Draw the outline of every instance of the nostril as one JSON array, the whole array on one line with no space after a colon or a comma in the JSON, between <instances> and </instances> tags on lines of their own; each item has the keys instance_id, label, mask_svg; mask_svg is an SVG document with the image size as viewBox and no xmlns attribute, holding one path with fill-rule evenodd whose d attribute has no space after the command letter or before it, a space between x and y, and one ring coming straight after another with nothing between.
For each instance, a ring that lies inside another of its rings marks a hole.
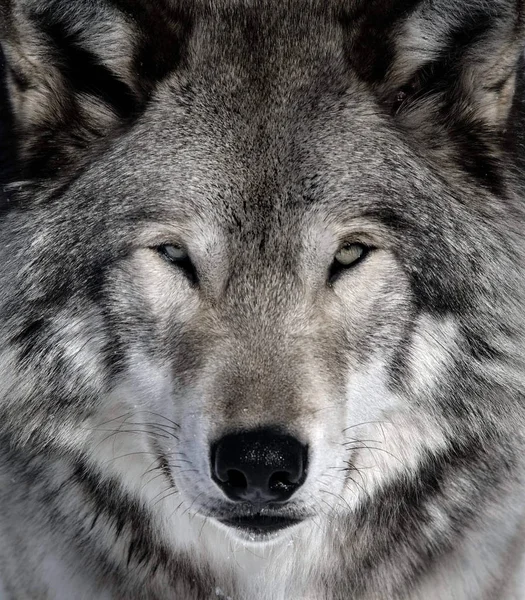
<instances>
[{"instance_id":1,"label":"nostril","mask_svg":"<svg viewBox=\"0 0 525 600\"><path fill-rule=\"evenodd\" d=\"M286 490L297 483L297 480L293 482L289 472L278 472L271 475L269 482L269 488L273 491L277 491Z\"/></svg>"},{"instance_id":2,"label":"nostril","mask_svg":"<svg viewBox=\"0 0 525 600\"><path fill-rule=\"evenodd\" d=\"M227 470L227 479L225 482L232 488L238 491L244 491L248 486L248 482L245 475L240 471L232 469Z\"/></svg>"}]
</instances>

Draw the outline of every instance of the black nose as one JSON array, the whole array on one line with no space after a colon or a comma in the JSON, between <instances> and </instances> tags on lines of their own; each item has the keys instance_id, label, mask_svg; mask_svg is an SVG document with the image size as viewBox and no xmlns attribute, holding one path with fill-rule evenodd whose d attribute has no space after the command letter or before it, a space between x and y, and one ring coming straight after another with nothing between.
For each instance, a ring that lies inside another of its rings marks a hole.
<instances>
[{"instance_id":1,"label":"black nose","mask_svg":"<svg viewBox=\"0 0 525 600\"><path fill-rule=\"evenodd\" d=\"M212 446L211 459L212 475L214 480L229 498L236 501L249 501L254 503L285 502L303 484L306 477L307 455L307 447L293 437L272 429L260 429L227 435Z\"/></svg>"}]
</instances>

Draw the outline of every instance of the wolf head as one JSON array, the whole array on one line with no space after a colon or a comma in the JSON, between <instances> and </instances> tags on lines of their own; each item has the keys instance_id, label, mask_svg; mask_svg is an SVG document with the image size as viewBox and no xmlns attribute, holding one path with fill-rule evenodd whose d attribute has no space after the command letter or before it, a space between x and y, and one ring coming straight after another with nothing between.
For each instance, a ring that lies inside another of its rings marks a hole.
<instances>
[{"instance_id":1,"label":"wolf head","mask_svg":"<svg viewBox=\"0 0 525 600\"><path fill-rule=\"evenodd\" d=\"M325 530L341 518L341 531L384 528L383 544L403 543L399 523L437 550L453 536L431 509L438 497L444 514L460 512L465 526L511 470L523 413L523 211L516 165L519 71L523 41L523 8L520 2L419 1L277 2L162 2L2 0L1 26L12 148L0 212L1 333L0 432L14 453L64 458L103 479L110 477L148 508L182 520L182 512L213 518L207 523L260 542L285 536L284 526L317 520Z\"/></svg>"}]
</instances>

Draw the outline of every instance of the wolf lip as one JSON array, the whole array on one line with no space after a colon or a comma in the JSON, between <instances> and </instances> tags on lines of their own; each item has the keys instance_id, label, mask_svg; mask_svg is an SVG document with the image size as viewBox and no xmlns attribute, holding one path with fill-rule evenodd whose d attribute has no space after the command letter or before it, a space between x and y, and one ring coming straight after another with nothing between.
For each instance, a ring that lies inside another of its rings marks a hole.
<instances>
[{"instance_id":1,"label":"wolf lip","mask_svg":"<svg viewBox=\"0 0 525 600\"><path fill-rule=\"evenodd\" d=\"M245 531L246 533L257 534L265 534L274 533L294 525L300 523L302 519L297 519L285 517L262 515L253 515L226 519L221 519L220 522L228 526Z\"/></svg>"}]
</instances>

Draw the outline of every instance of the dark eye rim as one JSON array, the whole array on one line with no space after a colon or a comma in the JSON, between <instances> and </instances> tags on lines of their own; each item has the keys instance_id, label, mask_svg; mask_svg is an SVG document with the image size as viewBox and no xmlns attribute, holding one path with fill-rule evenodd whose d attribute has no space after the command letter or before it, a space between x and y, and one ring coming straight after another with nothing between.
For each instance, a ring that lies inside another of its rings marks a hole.
<instances>
[{"instance_id":1,"label":"dark eye rim","mask_svg":"<svg viewBox=\"0 0 525 600\"><path fill-rule=\"evenodd\" d=\"M197 286L199 282L199 278L197 270L188 253L186 252L185 256L179 259L175 259L167 254L166 248L169 246L181 247L180 245L168 242L158 245L153 248L161 257L165 261L181 270L192 285Z\"/></svg>"},{"instance_id":2,"label":"dark eye rim","mask_svg":"<svg viewBox=\"0 0 525 600\"><path fill-rule=\"evenodd\" d=\"M345 272L356 268L364 262L375 248L369 245L359 242L353 242L348 245L355 245L361 247L363 251L360 257L350 264L346 265L341 263L334 257L329 269L328 278L328 283L331 285Z\"/></svg>"}]
</instances>

